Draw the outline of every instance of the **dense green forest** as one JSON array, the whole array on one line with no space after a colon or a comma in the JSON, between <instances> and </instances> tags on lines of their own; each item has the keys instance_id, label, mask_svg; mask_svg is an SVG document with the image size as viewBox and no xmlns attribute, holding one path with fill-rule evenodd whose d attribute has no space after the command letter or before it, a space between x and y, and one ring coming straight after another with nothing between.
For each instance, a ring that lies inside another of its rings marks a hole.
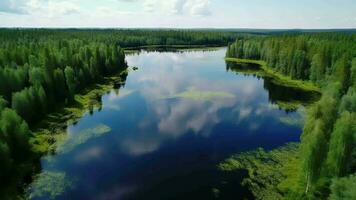
<instances>
[{"instance_id":1,"label":"dense green forest","mask_svg":"<svg viewBox=\"0 0 356 200\"><path fill-rule=\"evenodd\" d=\"M150 29L0 29L0 43L34 41L32 42L51 40L76 39L94 42L100 42L113 45L118 45L124 48L129 47L134 47L152 45L183 45L220 46L224 46L231 42L235 41L237 38L248 34L242 34L235 31L200 30L178 30Z\"/></svg>"},{"instance_id":2,"label":"dense green forest","mask_svg":"<svg viewBox=\"0 0 356 200\"><path fill-rule=\"evenodd\" d=\"M2 189L6 188L5 185L12 185L8 183L18 175L21 178L29 173L32 169L31 162L36 156L32 149L29 141L33 134L30 128L42 119L49 113L64 105L73 103L74 95L89 85L100 81L105 76L109 76L124 70L127 68L123 49L116 45L103 42L84 40L48 33L46 37L36 36L35 31L26 31L4 30L0 32L1 37L0 52L0 157L1 161L0 170L0 184ZM56 35L52 38L50 35Z\"/></svg>"},{"instance_id":3,"label":"dense green forest","mask_svg":"<svg viewBox=\"0 0 356 200\"><path fill-rule=\"evenodd\" d=\"M299 79L312 82L320 86L323 92L321 100L308 109L300 147L298 151L298 170L290 170L284 183L288 185L283 192L285 198L292 199L356 199L355 189L356 175L356 35L343 33L305 33L303 34L290 34L275 36L252 37L238 40L229 46L226 56L233 58L260 60L266 61L269 67L294 79Z\"/></svg>"}]
</instances>

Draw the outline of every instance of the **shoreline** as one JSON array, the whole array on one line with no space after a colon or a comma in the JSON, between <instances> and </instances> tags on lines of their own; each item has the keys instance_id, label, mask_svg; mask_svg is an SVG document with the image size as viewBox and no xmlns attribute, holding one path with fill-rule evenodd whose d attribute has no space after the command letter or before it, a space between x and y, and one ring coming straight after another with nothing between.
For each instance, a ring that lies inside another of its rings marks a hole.
<instances>
[{"instance_id":1,"label":"shoreline","mask_svg":"<svg viewBox=\"0 0 356 200\"><path fill-rule=\"evenodd\" d=\"M266 76L270 77L275 79L281 83L286 86L304 90L307 91L316 92L320 94L321 94L321 90L319 87L312 83L308 81L299 80L295 80L281 73L274 70L270 67L269 67L265 61L259 60L242 59L236 58L227 57L226 56L225 61L239 63L254 64L258 64L261 68L266 74Z\"/></svg>"},{"instance_id":2,"label":"shoreline","mask_svg":"<svg viewBox=\"0 0 356 200\"><path fill-rule=\"evenodd\" d=\"M42 120L36 124L31 127L32 135L30 142L33 151L41 156L47 153L53 152L54 154L56 147L56 141L61 138L65 137L66 129L69 126L74 124L87 112L91 112L94 110L101 108L101 96L106 93L111 91L111 90L115 89L115 84L122 85L128 73L129 68L113 76L103 77L103 80L98 83L94 83L86 88L81 92L75 95L75 101L68 105L61 105L53 112L49 114Z\"/></svg>"}]
</instances>

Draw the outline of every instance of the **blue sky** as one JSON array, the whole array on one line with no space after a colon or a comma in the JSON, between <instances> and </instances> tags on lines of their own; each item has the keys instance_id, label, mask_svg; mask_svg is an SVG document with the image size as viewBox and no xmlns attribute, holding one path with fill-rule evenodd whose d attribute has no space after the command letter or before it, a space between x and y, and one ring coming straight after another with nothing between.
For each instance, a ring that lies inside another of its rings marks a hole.
<instances>
[{"instance_id":1,"label":"blue sky","mask_svg":"<svg viewBox=\"0 0 356 200\"><path fill-rule=\"evenodd\" d=\"M356 28L356 0L99 0L0 0L0 26L5 27L114 27L118 28L149 27L186 28Z\"/></svg>"}]
</instances>

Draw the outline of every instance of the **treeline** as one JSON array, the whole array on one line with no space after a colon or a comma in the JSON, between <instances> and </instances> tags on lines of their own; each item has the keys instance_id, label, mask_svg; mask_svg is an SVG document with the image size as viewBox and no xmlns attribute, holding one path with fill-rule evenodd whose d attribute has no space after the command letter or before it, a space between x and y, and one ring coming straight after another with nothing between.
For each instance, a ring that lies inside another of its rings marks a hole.
<instances>
[{"instance_id":1,"label":"treeline","mask_svg":"<svg viewBox=\"0 0 356 200\"><path fill-rule=\"evenodd\" d=\"M230 42L232 42L242 35L241 33L230 31L197 30L186 30L144 29L0 29L0 46L2 42L15 41L24 41L28 40L33 41L39 41L51 39L53 40L70 39L77 39L108 44L114 44L119 45L122 47L134 47L150 45L193 45L216 46L226 45Z\"/></svg>"},{"instance_id":2,"label":"treeline","mask_svg":"<svg viewBox=\"0 0 356 200\"><path fill-rule=\"evenodd\" d=\"M33 168L31 160L34 157L29 140L32 135L30 127L40 121L45 115L66 104L74 103L74 96L88 86L88 85L99 82L106 76L113 75L127 69L124 50L114 43L112 44L96 41L66 38L59 35L52 38L50 35L41 38L41 36L35 36L33 31L22 31L4 30L0 32L1 43L0 46L0 181L0 194L3 188L12 184L8 183L18 174L24 174Z\"/></svg>"},{"instance_id":3,"label":"treeline","mask_svg":"<svg viewBox=\"0 0 356 200\"><path fill-rule=\"evenodd\" d=\"M308 110L299 153L302 171L298 174L290 174L290 191L285 191L286 199L327 199L356 199L354 188L356 168L356 34L324 33L320 34L305 34L262 37L255 37L237 41L229 46L226 56L247 59L263 60L267 62L269 67L293 78L311 81L322 87L323 93L321 100Z\"/></svg>"},{"instance_id":4,"label":"treeline","mask_svg":"<svg viewBox=\"0 0 356 200\"><path fill-rule=\"evenodd\" d=\"M49 40L45 42L35 42L23 43L17 42L14 44L10 43L4 48L0 48L0 95L8 102L10 107L29 123L35 122L42 118L46 113L51 112L57 103L72 101L75 94L90 84L98 81L104 76L112 74L126 68L124 51L116 45L109 45L93 42L86 42L76 39L72 40L63 40L57 41L53 40Z\"/></svg>"}]
</instances>

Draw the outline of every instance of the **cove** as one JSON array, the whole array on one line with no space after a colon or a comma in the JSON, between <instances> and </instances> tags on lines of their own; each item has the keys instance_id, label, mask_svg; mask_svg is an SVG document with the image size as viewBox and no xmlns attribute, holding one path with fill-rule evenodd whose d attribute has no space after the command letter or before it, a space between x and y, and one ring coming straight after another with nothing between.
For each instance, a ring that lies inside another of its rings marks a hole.
<instances>
[{"instance_id":1,"label":"cove","mask_svg":"<svg viewBox=\"0 0 356 200\"><path fill-rule=\"evenodd\" d=\"M144 51L126 56L129 66L137 66L139 70L129 72L125 86L101 96L101 107L85 114L77 123L68 127L66 137L60 141L54 154L41 158L41 171L28 190L31 199L215 199L214 189L216 185L220 185L223 175L217 169L216 165L234 153L252 150L261 147L268 150L282 146L290 142L298 142L301 132L301 125L303 118L303 108L315 100L315 94L293 88L289 88L279 84L272 79L258 75L258 69L252 72L246 69L255 69L253 65L246 66L225 62L224 58L226 47L213 51L152 52ZM234 193L250 199L250 194L237 184ZM237 181L246 175L242 173L235 176Z\"/></svg>"}]
</instances>

